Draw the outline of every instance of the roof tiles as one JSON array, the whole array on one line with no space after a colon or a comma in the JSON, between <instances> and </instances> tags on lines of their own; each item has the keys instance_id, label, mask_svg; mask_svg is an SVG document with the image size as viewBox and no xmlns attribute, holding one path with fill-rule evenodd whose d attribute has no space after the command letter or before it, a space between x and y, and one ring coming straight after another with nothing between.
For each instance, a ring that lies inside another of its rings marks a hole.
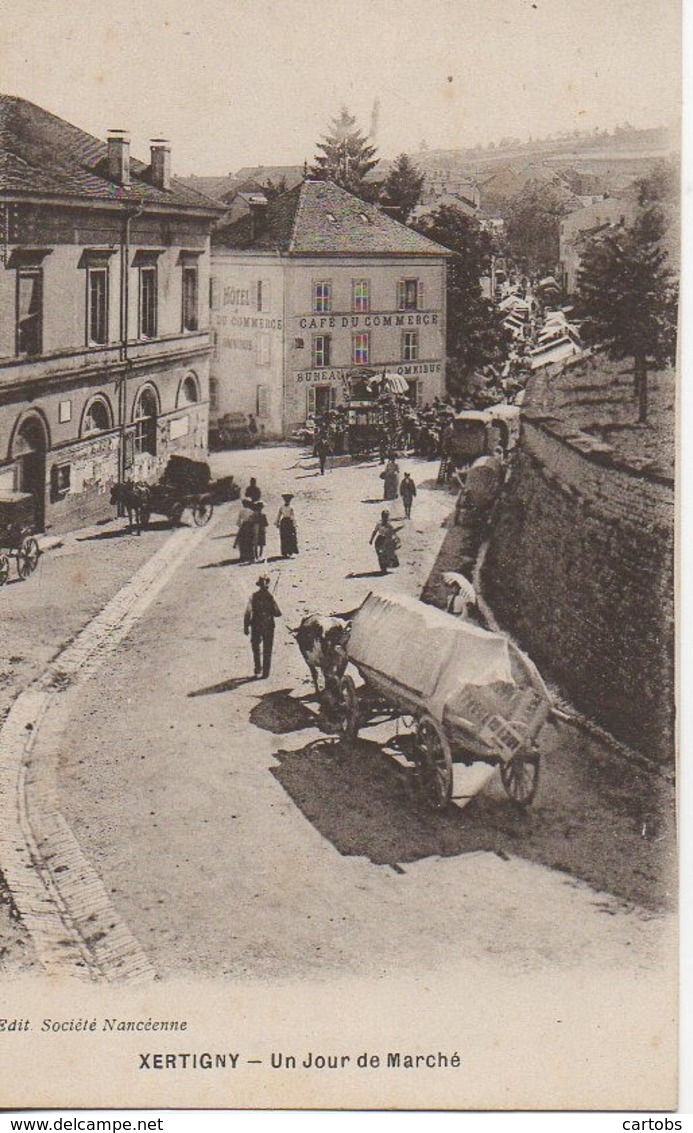
<instances>
[{"instance_id":1,"label":"roof tiles","mask_svg":"<svg viewBox=\"0 0 693 1133\"><path fill-rule=\"evenodd\" d=\"M107 144L38 106L19 97L0 95L0 193L22 193L116 201L123 200L156 205L215 210L216 204L201 193L174 179L169 190L159 189L151 183L149 166L132 158L130 163L131 183L124 187L108 177Z\"/></svg>"},{"instance_id":2,"label":"roof tiles","mask_svg":"<svg viewBox=\"0 0 693 1133\"><path fill-rule=\"evenodd\" d=\"M449 250L389 217L373 204L366 203L331 182L306 180L271 202L263 213L219 225L212 239L215 246L243 250L274 251L289 255L338 255L343 254L380 255L419 255L438 256L450 254Z\"/></svg>"}]
</instances>

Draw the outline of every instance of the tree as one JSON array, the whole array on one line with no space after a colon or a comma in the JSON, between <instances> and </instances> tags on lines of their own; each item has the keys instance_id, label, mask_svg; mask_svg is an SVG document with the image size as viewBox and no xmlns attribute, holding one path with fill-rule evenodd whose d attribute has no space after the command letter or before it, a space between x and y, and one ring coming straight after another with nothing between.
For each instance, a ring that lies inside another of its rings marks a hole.
<instances>
[{"instance_id":1,"label":"tree","mask_svg":"<svg viewBox=\"0 0 693 1133\"><path fill-rule=\"evenodd\" d=\"M508 254L524 272L545 274L554 270L559 258L559 236L560 220L566 211L566 205L554 187L549 184L539 184L529 182L518 195L511 200L505 210L506 230Z\"/></svg>"},{"instance_id":2,"label":"tree","mask_svg":"<svg viewBox=\"0 0 693 1133\"><path fill-rule=\"evenodd\" d=\"M330 180L358 196L369 199L375 195L364 183L366 175L378 164L375 147L369 145L366 136L357 128L355 117L351 115L347 108L343 106L340 117L332 120L332 130L316 148L323 153L316 154L315 160L310 172L313 177L319 180Z\"/></svg>"},{"instance_id":3,"label":"tree","mask_svg":"<svg viewBox=\"0 0 693 1133\"><path fill-rule=\"evenodd\" d=\"M402 223L406 223L412 211L420 201L425 181L425 174L420 173L407 154L403 153L396 158L383 187L383 202Z\"/></svg>"},{"instance_id":4,"label":"tree","mask_svg":"<svg viewBox=\"0 0 693 1133\"><path fill-rule=\"evenodd\" d=\"M476 369L489 365L500 366L506 360L512 339L502 324L502 316L495 305L482 296L480 277L489 270L493 247L491 236L481 229L477 221L451 206L442 206L416 226L418 231L454 252L447 264L447 330L448 384L451 394L466 393L468 380Z\"/></svg>"},{"instance_id":5,"label":"tree","mask_svg":"<svg viewBox=\"0 0 693 1133\"><path fill-rule=\"evenodd\" d=\"M634 362L634 396L638 404L638 421L645 424L647 418L648 370L651 365L662 366L672 362L676 352L678 293L661 241L665 231L664 215L657 206L642 208L631 226L620 226L593 240L586 247L578 277L578 312L584 318L582 333L587 342L598 344L614 361L632 357Z\"/></svg>"},{"instance_id":6,"label":"tree","mask_svg":"<svg viewBox=\"0 0 693 1133\"><path fill-rule=\"evenodd\" d=\"M271 178L267 180L264 189L265 197L266 195L268 202L283 194L287 191L287 184L285 176L283 174L275 184Z\"/></svg>"}]
</instances>

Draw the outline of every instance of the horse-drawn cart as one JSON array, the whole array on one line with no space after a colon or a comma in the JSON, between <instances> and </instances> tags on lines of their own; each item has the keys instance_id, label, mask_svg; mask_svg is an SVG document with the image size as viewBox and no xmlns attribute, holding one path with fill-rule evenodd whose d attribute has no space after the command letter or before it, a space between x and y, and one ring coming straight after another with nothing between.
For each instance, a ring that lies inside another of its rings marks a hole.
<instances>
[{"instance_id":1,"label":"horse-drawn cart","mask_svg":"<svg viewBox=\"0 0 693 1133\"><path fill-rule=\"evenodd\" d=\"M35 535L36 530L35 515L35 502L32 494L11 490L1 490L0 495L0 587L7 582L10 572L10 559L14 559L19 579L27 579L37 567L40 551Z\"/></svg>"},{"instance_id":2,"label":"horse-drawn cart","mask_svg":"<svg viewBox=\"0 0 693 1133\"><path fill-rule=\"evenodd\" d=\"M184 510L189 509L195 525L202 526L208 523L212 516L214 508L214 500L209 465L205 462L174 455L169 458L162 479L149 487L149 512L167 516L174 525L180 523Z\"/></svg>"},{"instance_id":3,"label":"horse-drawn cart","mask_svg":"<svg viewBox=\"0 0 693 1133\"><path fill-rule=\"evenodd\" d=\"M215 504L239 499L240 489L231 475L212 481L209 465L205 462L193 460L183 456L174 455L169 458L163 476L155 483L127 481L111 486L110 502L128 513L130 528L139 534L142 529L146 529L152 514L165 515L173 525L180 524L185 509L189 509L195 526L203 526L211 520Z\"/></svg>"},{"instance_id":4,"label":"horse-drawn cart","mask_svg":"<svg viewBox=\"0 0 693 1133\"><path fill-rule=\"evenodd\" d=\"M347 646L348 659L365 682L358 689L351 675L345 672L331 698L340 733L347 741L376 717L411 716L416 725L413 749L414 772L426 801L434 810L442 810L452 801L453 763L471 764L481 762L499 766L502 783L509 797L524 807L533 801L539 779L539 735L552 707L548 691L532 662L503 635L492 633L409 597L370 594L355 614Z\"/></svg>"}]
</instances>

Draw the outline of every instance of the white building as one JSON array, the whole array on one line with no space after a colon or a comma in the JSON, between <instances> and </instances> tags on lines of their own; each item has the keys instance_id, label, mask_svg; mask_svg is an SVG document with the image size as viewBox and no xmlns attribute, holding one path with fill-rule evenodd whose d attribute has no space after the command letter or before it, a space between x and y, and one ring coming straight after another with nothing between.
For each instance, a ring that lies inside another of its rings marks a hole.
<instances>
[{"instance_id":1,"label":"white building","mask_svg":"<svg viewBox=\"0 0 693 1133\"><path fill-rule=\"evenodd\" d=\"M396 372L406 378L413 401L424 403L443 393L445 386L446 249L401 224L332 183L308 180L234 223L222 223L212 238L212 325L216 336L211 375L212 418L218 419L228 412L253 413L268 435L285 436L310 415L342 402L350 373L367 370Z\"/></svg>"}]
</instances>

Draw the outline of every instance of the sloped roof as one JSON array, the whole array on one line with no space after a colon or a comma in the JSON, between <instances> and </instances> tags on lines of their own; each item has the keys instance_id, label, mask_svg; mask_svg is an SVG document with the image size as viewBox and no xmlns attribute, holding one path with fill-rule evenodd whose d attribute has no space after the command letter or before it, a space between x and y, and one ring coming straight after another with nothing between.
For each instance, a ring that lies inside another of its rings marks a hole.
<instances>
[{"instance_id":1,"label":"sloped roof","mask_svg":"<svg viewBox=\"0 0 693 1133\"><path fill-rule=\"evenodd\" d=\"M115 201L122 200L192 209L216 211L215 201L173 179L169 190L159 189L150 182L150 166L134 159L130 160L131 184L123 186L110 179L108 172L107 144L38 106L21 98L0 94L0 193L21 193Z\"/></svg>"},{"instance_id":2,"label":"sloped roof","mask_svg":"<svg viewBox=\"0 0 693 1133\"><path fill-rule=\"evenodd\" d=\"M289 255L345 255L349 254L374 255L450 255L449 250L389 217L374 205L365 202L331 182L306 180L271 202L262 217L245 216L234 222L219 224L212 240L216 246L237 249L274 251Z\"/></svg>"}]
</instances>

